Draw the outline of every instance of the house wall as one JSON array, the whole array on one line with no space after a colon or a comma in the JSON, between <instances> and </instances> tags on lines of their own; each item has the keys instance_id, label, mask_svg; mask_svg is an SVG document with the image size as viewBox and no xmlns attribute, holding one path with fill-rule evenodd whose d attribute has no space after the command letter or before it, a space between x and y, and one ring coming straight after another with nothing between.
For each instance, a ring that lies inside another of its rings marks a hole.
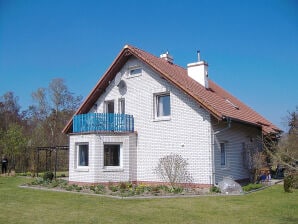
<instances>
[{"instance_id":1,"label":"house wall","mask_svg":"<svg viewBox=\"0 0 298 224\"><path fill-rule=\"evenodd\" d=\"M262 135L261 129L255 126L248 125L241 123L236 122L232 120L231 125L228 129L228 124L225 122L219 122L215 119L212 119L213 133L220 132L214 136L214 154L215 182L216 184L223 179L224 176L231 176L235 180L241 180L249 178L249 172L245 160L246 159L245 148L248 145L254 144L260 146L258 143ZM224 143L226 151L226 165L224 166L221 165L221 156L220 143Z\"/></svg>"},{"instance_id":2,"label":"house wall","mask_svg":"<svg viewBox=\"0 0 298 224\"><path fill-rule=\"evenodd\" d=\"M125 98L125 113L133 115L135 120L135 130L138 134L137 139L137 147L130 151L131 160L136 160L136 167L130 169L130 179L136 181L146 181L155 182L162 181L154 171L160 158L171 153L175 153L179 154L189 162L188 169L192 176L195 183L204 184L211 184L212 173L211 148L211 131L210 114L198 105L195 101L163 79L155 72L136 59L131 58L123 67L120 71L126 84L126 90L119 91L118 87L112 82L106 90L97 101L97 108L93 108L90 112L94 112L103 113L105 108L104 102L110 100L114 100L115 108L116 113L118 110L118 102L119 98ZM167 120L156 120L154 114L154 94L161 93L166 91L170 92L171 108L171 117ZM133 66L141 67L143 70L142 74L134 77L128 77L129 68ZM106 175L105 178L111 179L111 176ZM100 144L96 147L100 148Z\"/></svg>"},{"instance_id":3,"label":"house wall","mask_svg":"<svg viewBox=\"0 0 298 224\"><path fill-rule=\"evenodd\" d=\"M77 135L70 135L70 155L69 181L73 182L90 183L121 182L130 181L134 179L136 174L131 170L135 170L136 162L136 135L133 133L126 135L91 134ZM122 166L114 168L105 168L103 159L104 145L106 143L117 143L121 144L121 152ZM89 143L89 166L85 167L78 167L77 158L77 149L76 145L80 143Z\"/></svg>"}]
</instances>

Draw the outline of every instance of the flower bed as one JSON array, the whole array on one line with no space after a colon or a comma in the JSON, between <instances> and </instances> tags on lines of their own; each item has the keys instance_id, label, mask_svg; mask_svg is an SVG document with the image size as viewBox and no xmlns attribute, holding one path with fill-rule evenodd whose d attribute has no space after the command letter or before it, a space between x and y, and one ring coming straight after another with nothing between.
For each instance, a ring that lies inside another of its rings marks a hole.
<instances>
[{"instance_id":1,"label":"flower bed","mask_svg":"<svg viewBox=\"0 0 298 224\"><path fill-rule=\"evenodd\" d=\"M34 178L34 181L30 182L27 186L39 187L43 188L60 190L85 193L105 195L120 197L136 197L140 196L144 197L149 196L164 196L187 195L200 195L213 194L218 193L205 188L184 188L179 186L175 187L172 187L164 185L153 186L151 185L139 184L139 185L128 182L122 182L118 184L110 183L107 186L99 184L98 185L82 186L75 184L69 184L67 180L61 179L46 180L43 178Z\"/></svg>"}]
</instances>

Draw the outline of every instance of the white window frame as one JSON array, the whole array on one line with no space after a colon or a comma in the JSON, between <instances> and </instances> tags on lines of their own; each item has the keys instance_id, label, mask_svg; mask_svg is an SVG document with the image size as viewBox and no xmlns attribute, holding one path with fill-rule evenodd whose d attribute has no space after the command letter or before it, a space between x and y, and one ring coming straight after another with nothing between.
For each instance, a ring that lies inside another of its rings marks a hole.
<instances>
[{"instance_id":1,"label":"white window frame","mask_svg":"<svg viewBox=\"0 0 298 224\"><path fill-rule=\"evenodd\" d=\"M89 171L90 161L90 154L89 143L87 142L79 142L75 144L75 154L76 160L75 165L77 170L85 171ZM88 165L80 165L80 146L84 146L83 145L88 147Z\"/></svg>"},{"instance_id":2,"label":"white window frame","mask_svg":"<svg viewBox=\"0 0 298 224\"><path fill-rule=\"evenodd\" d=\"M131 78L141 76L143 72L143 68L139 66L131 66L133 67L129 67L128 72L128 78ZM131 74L135 71L140 71L140 72L133 74Z\"/></svg>"},{"instance_id":3,"label":"white window frame","mask_svg":"<svg viewBox=\"0 0 298 224\"><path fill-rule=\"evenodd\" d=\"M227 150L226 152L227 146L226 148L227 144L224 142L220 142L220 163L221 167L227 167ZM224 157L224 164L221 162L223 162L222 157L223 155ZM224 152L221 151L224 150ZM223 149L222 147L223 145Z\"/></svg>"},{"instance_id":4,"label":"white window frame","mask_svg":"<svg viewBox=\"0 0 298 224\"><path fill-rule=\"evenodd\" d=\"M125 114L125 98L119 98L118 103L118 113L121 114Z\"/></svg>"},{"instance_id":5,"label":"white window frame","mask_svg":"<svg viewBox=\"0 0 298 224\"><path fill-rule=\"evenodd\" d=\"M115 104L114 100L108 100L104 101L104 113L108 113L108 104L113 103L113 110L114 112L112 113L115 113Z\"/></svg>"},{"instance_id":6,"label":"white window frame","mask_svg":"<svg viewBox=\"0 0 298 224\"><path fill-rule=\"evenodd\" d=\"M155 121L166 120L170 120L171 118L171 96L170 92L166 91L168 92L155 93L154 96L154 119ZM158 115L159 107L159 98L164 96L168 96L169 98L169 115L165 115L165 116Z\"/></svg>"},{"instance_id":7,"label":"white window frame","mask_svg":"<svg viewBox=\"0 0 298 224\"><path fill-rule=\"evenodd\" d=\"M104 142L103 145L103 168L107 170L122 170L123 168L123 143L119 142ZM119 145L119 166L105 166L105 145Z\"/></svg>"}]
</instances>

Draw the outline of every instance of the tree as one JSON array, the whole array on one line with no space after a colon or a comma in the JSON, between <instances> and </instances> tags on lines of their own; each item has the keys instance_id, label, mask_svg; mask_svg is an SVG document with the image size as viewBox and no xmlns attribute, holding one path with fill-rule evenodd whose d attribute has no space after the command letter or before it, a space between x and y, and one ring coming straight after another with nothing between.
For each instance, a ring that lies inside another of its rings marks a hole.
<instances>
[{"instance_id":1,"label":"tree","mask_svg":"<svg viewBox=\"0 0 298 224\"><path fill-rule=\"evenodd\" d=\"M264 152L259 150L258 147L247 147L245 151L245 162L249 171L250 175L250 182L251 182L255 183L258 179L260 172L261 169L267 166L266 157L265 153Z\"/></svg>"},{"instance_id":2,"label":"tree","mask_svg":"<svg viewBox=\"0 0 298 224\"><path fill-rule=\"evenodd\" d=\"M278 142L274 141L270 138L265 138L264 143L264 148L266 152L269 156L274 166L282 166L284 170L285 175L284 182L284 188L286 192L291 192L291 188L293 187L297 188L298 186L298 139L298 107L296 107L296 111L292 112L289 112L288 117L287 116L289 130L288 133L285 133Z\"/></svg>"},{"instance_id":3,"label":"tree","mask_svg":"<svg viewBox=\"0 0 298 224\"><path fill-rule=\"evenodd\" d=\"M25 150L27 146L27 139L24 135L23 132L23 128L19 124L13 123L11 124L10 124L8 129L3 135L1 142L3 148L3 152L9 159L9 167L15 170L16 162L17 157L22 155L22 154Z\"/></svg>"},{"instance_id":4,"label":"tree","mask_svg":"<svg viewBox=\"0 0 298 224\"><path fill-rule=\"evenodd\" d=\"M31 132L32 134L32 144L36 146L50 146L63 145L67 144L67 137L63 134L61 132L63 128L80 104L82 97L80 96L75 97L69 90L62 79L57 78L51 81L48 88L40 88L36 90L38 91L32 93L32 97L35 102L35 105L32 105L26 113L27 123L30 123L32 128Z\"/></svg>"},{"instance_id":5,"label":"tree","mask_svg":"<svg viewBox=\"0 0 298 224\"><path fill-rule=\"evenodd\" d=\"M297 164L298 160L298 107L296 107L296 111L292 112L289 112L288 117L287 116L289 130L288 133L285 133L278 142L274 141L270 138L265 138L264 144L264 148L265 150L270 156L273 163L283 165L286 169L286 170L290 172L295 171L297 172L298 170Z\"/></svg>"},{"instance_id":6,"label":"tree","mask_svg":"<svg viewBox=\"0 0 298 224\"><path fill-rule=\"evenodd\" d=\"M159 175L164 182L170 183L170 185L174 188L179 184L192 183L193 179L190 173L188 172L187 167L188 164L186 159L184 159L181 155L175 154L171 154L163 157L159 159L159 162L157 166L154 170L155 173Z\"/></svg>"},{"instance_id":7,"label":"tree","mask_svg":"<svg viewBox=\"0 0 298 224\"><path fill-rule=\"evenodd\" d=\"M19 113L20 107L18 103L18 97L14 96L14 93L12 92L8 92L1 96L0 99L0 129L7 130L11 122L12 123L16 123L20 122L20 117Z\"/></svg>"}]
</instances>

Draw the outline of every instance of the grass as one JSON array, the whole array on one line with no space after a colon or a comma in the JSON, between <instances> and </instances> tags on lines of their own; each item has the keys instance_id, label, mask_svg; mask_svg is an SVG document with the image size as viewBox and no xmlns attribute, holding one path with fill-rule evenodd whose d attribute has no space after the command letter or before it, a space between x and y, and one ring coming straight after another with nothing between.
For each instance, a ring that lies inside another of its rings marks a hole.
<instances>
[{"instance_id":1,"label":"grass","mask_svg":"<svg viewBox=\"0 0 298 224\"><path fill-rule=\"evenodd\" d=\"M172 223L239 223L243 224L248 223L298 223L298 191L296 190L292 193L284 193L282 185L277 185L254 193L241 196L217 196L186 198L154 199L135 199L123 200L63 192L57 192L36 190L18 187L21 183L32 181L31 179L20 177L0 177L0 223L20 223L24 224L28 223L32 224L37 223Z\"/></svg>"}]
</instances>

